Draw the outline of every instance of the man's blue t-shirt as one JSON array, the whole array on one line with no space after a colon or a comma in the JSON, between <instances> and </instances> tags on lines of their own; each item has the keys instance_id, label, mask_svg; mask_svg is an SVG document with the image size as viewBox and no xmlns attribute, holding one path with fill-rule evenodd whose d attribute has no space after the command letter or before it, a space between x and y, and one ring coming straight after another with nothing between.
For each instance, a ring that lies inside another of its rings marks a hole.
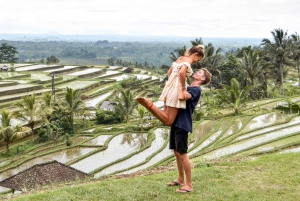
<instances>
[{"instance_id":1,"label":"man's blue t-shirt","mask_svg":"<svg viewBox=\"0 0 300 201\"><path fill-rule=\"evenodd\" d=\"M197 86L190 86L188 87L187 88L187 92L191 94L191 99L187 100L186 103L186 109L179 109L178 113L172 125L187 131L190 132L192 132L192 115L199 100L201 95L201 88Z\"/></svg>"}]
</instances>

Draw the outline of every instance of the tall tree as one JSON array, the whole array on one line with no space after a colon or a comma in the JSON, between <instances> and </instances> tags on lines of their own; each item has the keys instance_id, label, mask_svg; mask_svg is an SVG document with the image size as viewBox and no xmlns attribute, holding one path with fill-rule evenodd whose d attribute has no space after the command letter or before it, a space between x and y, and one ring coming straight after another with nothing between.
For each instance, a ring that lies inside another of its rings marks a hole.
<instances>
[{"instance_id":1,"label":"tall tree","mask_svg":"<svg viewBox=\"0 0 300 201\"><path fill-rule=\"evenodd\" d=\"M240 83L234 78L232 78L231 81L231 85L229 85L223 84L223 89L217 89L216 92L217 93L216 98L220 106L228 107L232 109L233 110L235 115L237 115L241 112L242 108L246 106L246 100L247 102L249 96L249 92L251 88L251 85L247 85L244 89L241 89Z\"/></svg>"},{"instance_id":2,"label":"tall tree","mask_svg":"<svg viewBox=\"0 0 300 201\"><path fill-rule=\"evenodd\" d=\"M240 83L242 83L242 86L246 86L244 85L246 76L244 71L238 58L232 54L230 54L226 62L220 68L222 78L222 83L225 84L229 85L231 83L231 79L234 78Z\"/></svg>"},{"instance_id":3,"label":"tall tree","mask_svg":"<svg viewBox=\"0 0 300 201\"><path fill-rule=\"evenodd\" d=\"M138 105L137 112L137 113L139 120L141 131L143 131L144 126L143 126L145 122L145 116L147 113L147 109L144 107L140 105Z\"/></svg>"},{"instance_id":4,"label":"tall tree","mask_svg":"<svg viewBox=\"0 0 300 201\"><path fill-rule=\"evenodd\" d=\"M114 110L118 116L119 115L120 115L125 117L127 124L129 121L129 116L132 114L133 110L137 103L136 101L133 101L133 95L130 90L131 89L128 89L124 91L120 91L119 95L115 97L115 98L111 103L113 106L114 104Z\"/></svg>"},{"instance_id":5,"label":"tall tree","mask_svg":"<svg viewBox=\"0 0 300 201\"><path fill-rule=\"evenodd\" d=\"M5 62L12 63L12 64L16 62L19 58L16 57L16 54L18 54L17 48L13 46L9 45L6 43L2 43L0 47L0 62Z\"/></svg>"},{"instance_id":6,"label":"tall tree","mask_svg":"<svg viewBox=\"0 0 300 201\"><path fill-rule=\"evenodd\" d=\"M203 41L201 37L200 38L196 38L195 40L190 41L193 46L202 45L203 45Z\"/></svg>"},{"instance_id":7,"label":"tall tree","mask_svg":"<svg viewBox=\"0 0 300 201\"><path fill-rule=\"evenodd\" d=\"M247 52L243 52L243 56L241 60L242 66L250 80L252 85L254 84L254 79L261 73L262 67L259 62L258 52L252 49L251 49Z\"/></svg>"},{"instance_id":8,"label":"tall tree","mask_svg":"<svg viewBox=\"0 0 300 201\"><path fill-rule=\"evenodd\" d=\"M6 147L6 154L9 150L9 144L16 140L24 137L28 134L30 133L30 129L27 127L11 127L11 119L13 118L13 114L11 113L7 110L2 110L1 113L1 118L0 135L0 139L3 140L4 143Z\"/></svg>"},{"instance_id":9,"label":"tall tree","mask_svg":"<svg viewBox=\"0 0 300 201\"><path fill-rule=\"evenodd\" d=\"M41 120L41 115L40 106L38 102L37 104L35 93L31 94L33 95L27 95L23 97L22 98L22 102L15 103L17 104L15 105L19 108L18 109L15 113L16 117L24 121L25 122L27 121L28 126L31 128L32 132L34 131L34 127L36 122L40 120Z\"/></svg>"},{"instance_id":10,"label":"tall tree","mask_svg":"<svg viewBox=\"0 0 300 201\"><path fill-rule=\"evenodd\" d=\"M75 133L74 130L74 121L75 115L80 114L81 110L83 110L84 106L84 104L82 100L81 99L81 92L79 89L75 90L74 90L71 88L67 87L67 91L66 92L64 102L63 100L64 109L68 115L69 120L71 125L71 134Z\"/></svg>"},{"instance_id":11,"label":"tall tree","mask_svg":"<svg viewBox=\"0 0 300 201\"><path fill-rule=\"evenodd\" d=\"M293 42L292 49L292 57L296 62L298 74L298 86L300 86L300 67L299 63L300 57L300 38L298 34L297 35L297 31L296 33L291 35L292 41Z\"/></svg>"},{"instance_id":12,"label":"tall tree","mask_svg":"<svg viewBox=\"0 0 300 201\"><path fill-rule=\"evenodd\" d=\"M46 63L49 64L54 64L59 63L59 59L58 58L54 56L51 56L46 58Z\"/></svg>"},{"instance_id":13,"label":"tall tree","mask_svg":"<svg viewBox=\"0 0 300 201\"><path fill-rule=\"evenodd\" d=\"M185 46L181 47L183 48L178 48L173 51L175 52L171 52L170 55L171 55L170 57L171 61L176 61L180 56L184 56L187 50Z\"/></svg>"},{"instance_id":14,"label":"tall tree","mask_svg":"<svg viewBox=\"0 0 300 201\"><path fill-rule=\"evenodd\" d=\"M288 39L287 35L287 31L283 31L282 29L278 28L271 32L273 37L273 42L268 39L264 39L262 40L262 44L268 56L274 63L274 67L279 69L280 77L279 76L280 81L280 85L282 92L283 97L284 95L284 86L283 82L284 74L284 70L285 65L292 65L292 63L290 62L288 57L290 53L291 42L292 41Z\"/></svg>"},{"instance_id":15,"label":"tall tree","mask_svg":"<svg viewBox=\"0 0 300 201\"><path fill-rule=\"evenodd\" d=\"M221 78L221 72L220 67L224 64L225 60L223 56L223 55L220 54L221 50L221 48L219 48L215 50L215 48L212 43L210 43L206 46L205 47L205 56L198 64L194 64L198 69L203 67L208 69L212 74L213 76L210 85L211 87L215 87L220 88Z\"/></svg>"}]
</instances>

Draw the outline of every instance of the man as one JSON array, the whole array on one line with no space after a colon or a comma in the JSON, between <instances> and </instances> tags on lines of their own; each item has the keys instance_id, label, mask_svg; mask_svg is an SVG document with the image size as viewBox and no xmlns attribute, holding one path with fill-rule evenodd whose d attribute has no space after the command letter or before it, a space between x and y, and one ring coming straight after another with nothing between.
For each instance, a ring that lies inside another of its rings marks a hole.
<instances>
[{"instance_id":1,"label":"man","mask_svg":"<svg viewBox=\"0 0 300 201\"><path fill-rule=\"evenodd\" d=\"M176 190L179 193L185 193L193 191L192 181L192 177L191 164L189 158L187 154L188 146L188 133L192 131L192 115L199 100L201 95L201 90L200 86L207 83L211 81L211 75L206 69L202 69L196 72L192 77L193 81L187 89L188 92L192 97L186 101L186 109L179 109L178 113L171 127L170 134L170 149L173 149L176 160L178 172L178 179L174 181L168 183L169 186L180 185L182 187ZM185 175L186 181L184 178Z\"/></svg>"},{"instance_id":2,"label":"man","mask_svg":"<svg viewBox=\"0 0 300 201\"><path fill-rule=\"evenodd\" d=\"M181 188L175 190L180 193L185 193L193 191L192 180L191 165L187 154L188 144L188 133L192 131L192 115L201 95L201 90L200 86L209 83L211 80L212 75L204 68L202 69L196 72L192 76L193 80L191 84L187 89L187 91L190 95L188 100L186 102L186 109L179 109L176 117L171 127L170 134L170 149L173 149L176 160L178 172L178 179L174 181L168 183L169 186L174 186L181 185ZM138 98L137 101L145 107L159 119L160 115L160 109L153 105L152 101L148 99L142 98ZM183 179L185 174L186 179L187 180Z\"/></svg>"}]
</instances>

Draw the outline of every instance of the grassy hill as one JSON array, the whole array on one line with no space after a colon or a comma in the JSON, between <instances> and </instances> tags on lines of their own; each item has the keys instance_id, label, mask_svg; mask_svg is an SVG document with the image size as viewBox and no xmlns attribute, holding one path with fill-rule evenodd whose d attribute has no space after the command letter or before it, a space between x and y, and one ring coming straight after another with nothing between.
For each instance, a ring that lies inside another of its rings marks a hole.
<instances>
[{"instance_id":1,"label":"grassy hill","mask_svg":"<svg viewBox=\"0 0 300 201\"><path fill-rule=\"evenodd\" d=\"M288 201L295 201L299 200L300 194L300 172L299 168L300 162L298 153L290 153L288 154L270 154L257 157L229 157L211 161L208 163L201 163L197 162L197 158L192 159L193 169L193 179L194 191L186 194L179 194L175 192L178 187L169 187L165 184L177 177L173 162L167 166L158 167L150 171L145 171L124 178L114 176L95 181L82 183L72 183L61 185L55 185L22 195L13 195L10 200L22 201L31 200L29 201L79 200L95 201L146 200L187 200L196 201L200 200L207 201L223 200L234 201L258 201L265 200Z\"/></svg>"}]
</instances>

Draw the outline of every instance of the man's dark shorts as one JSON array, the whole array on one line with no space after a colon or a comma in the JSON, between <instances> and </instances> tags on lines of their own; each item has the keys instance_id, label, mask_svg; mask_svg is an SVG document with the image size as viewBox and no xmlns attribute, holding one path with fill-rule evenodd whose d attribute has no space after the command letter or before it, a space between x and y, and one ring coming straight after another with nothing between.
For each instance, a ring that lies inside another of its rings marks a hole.
<instances>
[{"instance_id":1,"label":"man's dark shorts","mask_svg":"<svg viewBox=\"0 0 300 201\"><path fill-rule=\"evenodd\" d=\"M179 153L182 154L186 154L188 149L188 131L186 131L182 129L175 126L172 126L171 128L170 135L170 139L169 148L175 150Z\"/></svg>"}]
</instances>

